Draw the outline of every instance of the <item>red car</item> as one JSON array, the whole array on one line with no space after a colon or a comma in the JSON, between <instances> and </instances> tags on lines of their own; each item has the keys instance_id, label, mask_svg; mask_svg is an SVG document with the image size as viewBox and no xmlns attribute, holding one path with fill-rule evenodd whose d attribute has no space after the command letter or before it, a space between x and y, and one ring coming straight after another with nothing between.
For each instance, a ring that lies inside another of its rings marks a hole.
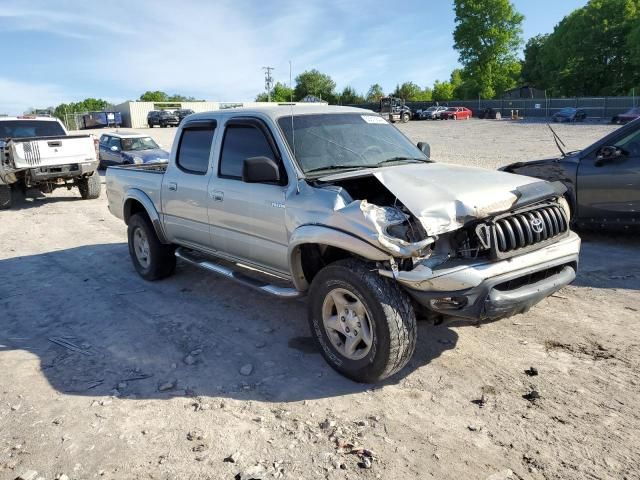
<instances>
[{"instance_id":1,"label":"red car","mask_svg":"<svg viewBox=\"0 0 640 480\"><path fill-rule=\"evenodd\" d=\"M472 111L465 107L450 107L441 114L441 118L446 120L451 119L455 120L470 119L472 116Z\"/></svg>"},{"instance_id":2,"label":"red car","mask_svg":"<svg viewBox=\"0 0 640 480\"><path fill-rule=\"evenodd\" d=\"M617 124L624 124L636 119L640 117L640 107L634 107L624 113L616 115L612 119L612 123Z\"/></svg>"}]
</instances>

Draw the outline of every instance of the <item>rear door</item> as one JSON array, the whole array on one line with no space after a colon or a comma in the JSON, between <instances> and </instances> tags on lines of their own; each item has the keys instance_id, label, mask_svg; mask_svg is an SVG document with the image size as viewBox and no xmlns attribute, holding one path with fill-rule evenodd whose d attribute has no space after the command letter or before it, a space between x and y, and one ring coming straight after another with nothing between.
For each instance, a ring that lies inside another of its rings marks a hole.
<instances>
[{"instance_id":1,"label":"rear door","mask_svg":"<svg viewBox=\"0 0 640 480\"><path fill-rule=\"evenodd\" d=\"M212 241L215 247L238 259L284 273L288 271L287 247L288 239L285 224L285 208L286 174L275 138L267 123L261 119L252 117L234 117L227 120L220 146L219 160L216 175L210 185L210 215L212 222ZM261 156L270 158L280 165L283 181L279 184L246 183L242 181L242 167L244 159Z\"/></svg>"},{"instance_id":2,"label":"rear door","mask_svg":"<svg viewBox=\"0 0 640 480\"><path fill-rule=\"evenodd\" d=\"M616 137L607 142L611 146L617 147L623 150L622 155L611 159L597 160L600 150L592 152L581 159L578 171L577 190L578 216L583 219L600 223L615 224L637 224L640 220L640 123L635 129L622 132Z\"/></svg>"},{"instance_id":3,"label":"rear door","mask_svg":"<svg viewBox=\"0 0 640 480\"><path fill-rule=\"evenodd\" d=\"M169 165L163 177L161 197L164 226L170 240L184 245L196 247L211 248L211 241L208 212L208 185L211 175L211 151L216 129L216 122L212 120L201 120L187 123L181 130L176 149L174 160Z\"/></svg>"}]
</instances>

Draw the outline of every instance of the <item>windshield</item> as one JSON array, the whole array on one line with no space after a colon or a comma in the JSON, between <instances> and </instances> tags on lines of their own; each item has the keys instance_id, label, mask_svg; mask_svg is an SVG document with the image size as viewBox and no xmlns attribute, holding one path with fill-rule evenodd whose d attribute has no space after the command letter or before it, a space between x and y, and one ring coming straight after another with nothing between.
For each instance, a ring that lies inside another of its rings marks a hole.
<instances>
[{"instance_id":1,"label":"windshield","mask_svg":"<svg viewBox=\"0 0 640 480\"><path fill-rule=\"evenodd\" d=\"M428 161L427 157L398 130L381 117L374 114L345 113L347 114L322 114L300 115L281 117L278 122L292 151L301 168L305 173L313 171L330 170L338 168L358 168L375 167L384 163L414 161Z\"/></svg>"},{"instance_id":2,"label":"windshield","mask_svg":"<svg viewBox=\"0 0 640 480\"><path fill-rule=\"evenodd\" d=\"M457 111L457 108L455 107L451 107L447 108L447 111Z\"/></svg>"},{"instance_id":3,"label":"windshield","mask_svg":"<svg viewBox=\"0 0 640 480\"><path fill-rule=\"evenodd\" d=\"M154 149L158 149L159 147L154 140L150 137L141 137L137 138L122 138L121 141L123 151L134 151Z\"/></svg>"},{"instance_id":4,"label":"windshield","mask_svg":"<svg viewBox=\"0 0 640 480\"><path fill-rule=\"evenodd\" d=\"M437 107L430 107L426 110L429 111L435 111Z\"/></svg>"},{"instance_id":5,"label":"windshield","mask_svg":"<svg viewBox=\"0 0 640 480\"><path fill-rule=\"evenodd\" d=\"M61 125L56 121L30 120L11 120L7 121L0 121L0 138L18 138L41 137L66 136L65 132Z\"/></svg>"},{"instance_id":6,"label":"windshield","mask_svg":"<svg viewBox=\"0 0 640 480\"><path fill-rule=\"evenodd\" d=\"M565 114L569 114L573 113L575 109L571 108L563 108L565 109L561 109L558 113Z\"/></svg>"}]
</instances>

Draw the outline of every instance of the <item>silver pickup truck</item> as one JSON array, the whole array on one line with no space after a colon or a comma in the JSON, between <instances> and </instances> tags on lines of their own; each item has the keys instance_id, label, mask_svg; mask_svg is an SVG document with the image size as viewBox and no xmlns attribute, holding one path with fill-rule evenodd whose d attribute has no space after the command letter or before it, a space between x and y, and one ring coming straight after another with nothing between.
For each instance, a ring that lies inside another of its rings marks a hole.
<instances>
[{"instance_id":1,"label":"silver pickup truck","mask_svg":"<svg viewBox=\"0 0 640 480\"><path fill-rule=\"evenodd\" d=\"M156 280L173 274L177 258L276 296L290 298L309 295L309 326L327 362L338 371L359 382L376 382L395 373L409 361L416 344L416 312L452 315L478 320L500 318L525 311L575 278L581 239L569 229L570 214L562 186L519 175L432 162L427 143L412 144L398 129L371 111L348 107L277 105L252 109L235 109L190 115L179 128L168 165L109 167L106 179L109 210L128 225L129 252L135 268L144 279Z\"/></svg>"}]
</instances>

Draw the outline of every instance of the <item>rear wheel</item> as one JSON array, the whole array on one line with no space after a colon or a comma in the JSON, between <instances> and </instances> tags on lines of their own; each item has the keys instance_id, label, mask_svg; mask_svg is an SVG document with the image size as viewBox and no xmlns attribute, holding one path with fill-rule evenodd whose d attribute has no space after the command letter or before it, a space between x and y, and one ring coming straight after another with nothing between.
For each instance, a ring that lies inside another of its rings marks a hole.
<instances>
[{"instance_id":1,"label":"rear wheel","mask_svg":"<svg viewBox=\"0 0 640 480\"><path fill-rule=\"evenodd\" d=\"M309 318L310 327L326 361L338 372L358 382L371 383L385 379L402 369L410 359L415 349L417 332L415 314L409 298L396 283L379 275L362 262L354 259L346 259L330 264L317 274L310 287Z\"/></svg>"},{"instance_id":2,"label":"rear wheel","mask_svg":"<svg viewBox=\"0 0 640 480\"><path fill-rule=\"evenodd\" d=\"M95 199L99 198L101 191L101 182L100 175L96 169L91 176L81 178L76 181L80 194L83 199Z\"/></svg>"},{"instance_id":3,"label":"rear wheel","mask_svg":"<svg viewBox=\"0 0 640 480\"><path fill-rule=\"evenodd\" d=\"M12 200L12 193L11 186L7 185L0 185L0 210L7 209L11 208Z\"/></svg>"},{"instance_id":4,"label":"rear wheel","mask_svg":"<svg viewBox=\"0 0 640 480\"><path fill-rule=\"evenodd\" d=\"M130 218L128 225L128 243L130 255L135 269L144 279L152 281L161 279L172 275L175 270L176 263L174 246L162 244L159 240L153 227L147 215L143 213L137 213Z\"/></svg>"}]
</instances>

